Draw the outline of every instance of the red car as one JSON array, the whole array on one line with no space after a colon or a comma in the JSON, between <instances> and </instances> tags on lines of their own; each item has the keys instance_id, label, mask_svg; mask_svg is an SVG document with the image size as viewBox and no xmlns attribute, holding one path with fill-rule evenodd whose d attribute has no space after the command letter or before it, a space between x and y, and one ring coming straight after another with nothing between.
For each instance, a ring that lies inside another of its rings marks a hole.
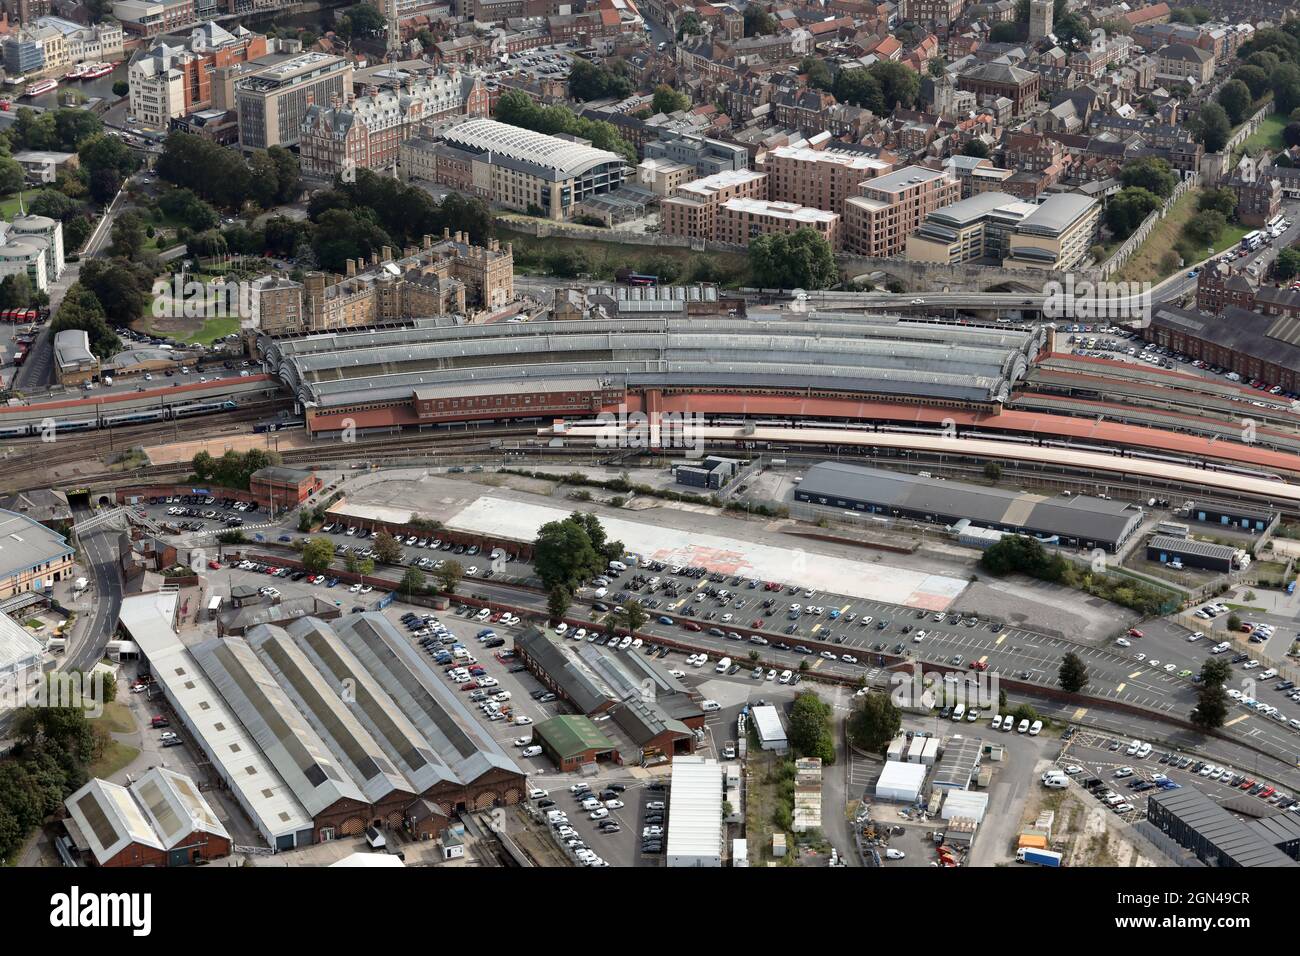
<instances>
[{"instance_id":1,"label":"red car","mask_svg":"<svg viewBox=\"0 0 1300 956\"><path fill-rule=\"evenodd\" d=\"M1128 636L1134 638L1143 638L1145 633L1135 628L1130 628L1127 632Z\"/></svg>"},{"instance_id":2,"label":"red car","mask_svg":"<svg viewBox=\"0 0 1300 956\"><path fill-rule=\"evenodd\" d=\"M217 570L221 568L220 562L214 559L208 561L208 568L213 570Z\"/></svg>"},{"instance_id":3,"label":"red car","mask_svg":"<svg viewBox=\"0 0 1300 956\"><path fill-rule=\"evenodd\" d=\"M698 632L703 628L698 623L691 621L683 622L683 626L687 631Z\"/></svg>"},{"instance_id":4,"label":"red car","mask_svg":"<svg viewBox=\"0 0 1300 956\"><path fill-rule=\"evenodd\" d=\"M1239 790L1248 790L1257 783L1252 778L1247 778L1238 785Z\"/></svg>"},{"instance_id":5,"label":"red car","mask_svg":"<svg viewBox=\"0 0 1300 956\"><path fill-rule=\"evenodd\" d=\"M762 619L754 619L751 623L750 627L757 628L762 628L764 623Z\"/></svg>"},{"instance_id":6,"label":"red car","mask_svg":"<svg viewBox=\"0 0 1300 956\"><path fill-rule=\"evenodd\" d=\"M160 715L156 715L151 718L151 727L157 728L166 727L170 724L169 720L166 716Z\"/></svg>"},{"instance_id":7,"label":"red car","mask_svg":"<svg viewBox=\"0 0 1300 956\"><path fill-rule=\"evenodd\" d=\"M986 661L975 661L970 664L970 669L974 671L983 671L987 669L988 665Z\"/></svg>"},{"instance_id":8,"label":"red car","mask_svg":"<svg viewBox=\"0 0 1300 956\"><path fill-rule=\"evenodd\" d=\"M1276 788L1269 786L1259 793L1258 796L1262 799L1266 799L1271 796L1276 792Z\"/></svg>"}]
</instances>

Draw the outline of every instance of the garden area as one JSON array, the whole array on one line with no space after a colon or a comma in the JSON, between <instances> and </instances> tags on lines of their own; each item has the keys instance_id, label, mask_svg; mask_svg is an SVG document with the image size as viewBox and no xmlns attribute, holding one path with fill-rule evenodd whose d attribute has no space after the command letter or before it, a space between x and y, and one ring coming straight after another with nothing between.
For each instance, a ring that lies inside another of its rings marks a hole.
<instances>
[{"instance_id":1,"label":"garden area","mask_svg":"<svg viewBox=\"0 0 1300 956\"><path fill-rule=\"evenodd\" d=\"M603 241L533 236L498 226L497 237L503 243L512 242L516 274L573 278L588 277L612 282L616 270L626 268L641 274L657 275L661 283L690 282L713 282L725 287L739 287L749 284L749 263L746 256L736 253L696 253L686 248L645 246Z\"/></svg>"}]
</instances>

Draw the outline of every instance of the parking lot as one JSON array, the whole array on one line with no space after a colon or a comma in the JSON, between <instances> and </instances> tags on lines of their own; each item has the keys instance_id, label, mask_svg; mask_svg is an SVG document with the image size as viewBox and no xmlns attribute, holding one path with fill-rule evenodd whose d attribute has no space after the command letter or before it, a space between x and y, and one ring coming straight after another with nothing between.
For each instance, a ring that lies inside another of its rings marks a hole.
<instances>
[{"instance_id":1,"label":"parking lot","mask_svg":"<svg viewBox=\"0 0 1300 956\"><path fill-rule=\"evenodd\" d=\"M1147 798L1160 790L1194 786L1222 804L1232 801L1259 800L1258 814L1265 815L1282 810L1300 813L1300 804L1290 795L1257 781L1250 770L1211 764L1194 755L1160 749L1147 744L1134 749L1134 740L1082 730L1066 743L1057 764L1085 789L1090 780L1101 781L1096 790L1110 789L1134 809L1118 814L1129 823L1146 817Z\"/></svg>"}]
</instances>

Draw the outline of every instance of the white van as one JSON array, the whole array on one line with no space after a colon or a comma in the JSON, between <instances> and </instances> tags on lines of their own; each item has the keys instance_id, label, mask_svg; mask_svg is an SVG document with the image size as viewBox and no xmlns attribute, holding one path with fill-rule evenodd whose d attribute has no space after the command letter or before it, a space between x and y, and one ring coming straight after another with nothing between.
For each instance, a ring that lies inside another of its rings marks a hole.
<instances>
[{"instance_id":1,"label":"white van","mask_svg":"<svg viewBox=\"0 0 1300 956\"><path fill-rule=\"evenodd\" d=\"M1019 722L1017 729L1018 734L1027 732L1030 726L1030 722L1026 717Z\"/></svg>"},{"instance_id":2,"label":"white van","mask_svg":"<svg viewBox=\"0 0 1300 956\"><path fill-rule=\"evenodd\" d=\"M1050 789L1064 789L1068 787L1068 779L1063 775L1057 775L1047 774L1041 779L1044 786Z\"/></svg>"},{"instance_id":3,"label":"white van","mask_svg":"<svg viewBox=\"0 0 1300 956\"><path fill-rule=\"evenodd\" d=\"M608 567L612 570L621 573L627 571L627 565L618 561L610 561Z\"/></svg>"},{"instance_id":4,"label":"white van","mask_svg":"<svg viewBox=\"0 0 1300 956\"><path fill-rule=\"evenodd\" d=\"M1036 736L1041 732L1044 723L1040 720L1035 720L1028 731L1029 735Z\"/></svg>"},{"instance_id":5,"label":"white van","mask_svg":"<svg viewBox=\"0 0 1300 956\"><path fill-rule=\"evenodd\" d=\"M715 667L715 673L721 674L726 672L732 664L732 661L730 657L723 657Z\"/></svg>"},{"instance_id":6,"label":"white van","mask_svg":"<svg viewBox=\"0 0 1300 956\"><path fill-rule=\"evenodd\" d=\"M958 703L953 710L951 719L955 722L961 721L965 715L965 704Z\"/></svg>"},{"instance_id":7,"label":"white van","mask_svg":"<svg viewBox=\"0 0 1300 956\"><path fill-rule=\"evenodd\" d=\"M1001 730L1003 718L1000 714L996 714L992 717L990 726L992 730Z\"/></svg>"}]
</instances>

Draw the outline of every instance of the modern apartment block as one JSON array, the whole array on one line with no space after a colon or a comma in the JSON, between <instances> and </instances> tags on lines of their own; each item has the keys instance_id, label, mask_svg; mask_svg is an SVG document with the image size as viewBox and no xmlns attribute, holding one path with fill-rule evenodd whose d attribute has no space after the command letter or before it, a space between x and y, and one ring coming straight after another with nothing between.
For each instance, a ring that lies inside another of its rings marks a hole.
<instances>
[{"instance_id":1,"label":"modern apartment block","mask_svg":"<svg viewBox=\"0 0 1300 956\"><path fill-rule=\"evenodd\" d=\"M1018 224L1011 238L1004 266L1068 271L1083 260L1096 237L1102 210L1097 200L1077 193L1051 195Z\"/></svg>"},{"instance_id":2,"label":"modern apartment block","mask_svg":"<svg viewBox=\"0 0 1300 956\"><path fill-rule=\"evenodd\" d=\"M816 145L819 140L824 142L829 137L821 136L811 141L803 140L768 151L758 166L768 174L768 199L827 210L843 217L845 200L859 194L861 184L886 174L893 168L893 164L859 151L833 148L820 148Z\"/></svg>"},{"instance_id":3,"label":"modern apartment block","mask_svg":"<svg viewBox=\"0 0 1300 956\"><path fill-rule=\"evenodd\" d=\"M196 5L194 0L119 0L112 4L112 16L121 23L125 33L150 38L174 32L196 22Z\"/></svg>"},{"instance_id":4,"label":"modern apartment block","mask_svg":"<svg viewBox=\"0 0 1300 956\"><path fill-rule=\"evenodd\" d=\"M249 77L235 81L235 96L238 115L240 147L245 150L263 149L276 145L288 147L298 144L303 122L312 104L331 102L331 98L342 99L352 86L352 64L342 57L313 52L299 55Z\"/></svg>"},{"instance_id":5,"label":"modern apartment block","mask_svg":"<svg viewBox=\"0 0 1300 956\"><path fill-rule=\"evenodd\" d=\"M903 253L908 236L918 230L926 216L938 208L950 205L961 197L961 184L947 172L918 166L909 166L861 184L861 195L851 197L846 201L843 228L843 246L846 251L865 256L885 257Z\"/></svg>"},{"instance_id":6,"label":"modern apartment block","mask_svg":"<svg viewBox=\"0 0 1300 956\"><path fill-rule=\"evenodd\" d=\"M490 239L486 247L472 245L466 235L445 233L440 241L426 235L421 247L410 246L395 257L393 248L385 247L367 260L348 260L345 276L313 271L300 283L281 277L265 282L256 289L256 324L263 334L277 336L363 327L431 316L493 310L514 299L512 247Z\"/></svg>"},{"instance_id":7,"label":"modern apartment block","mask_svg":"<svg viewBox=\"0 0 1300 956\"><path fill-rule=\"evenodd\" d=\"M732 199L766 199L768 176L754 170L737 170L719 173L686 183L679 187L673 196L661 202L661 233L665 235L681 236L693 239L710 240L717 238L716 223L720 205Z\"/></svg>"},{"instance_id":8,"label":"modern apartment block","mask_svg":"<svg viewBox=\"0 0 1300 956\"><path fill-rule=\"evenodd\" d=\"M331 179L346 168L385 169L397 164L400 144L410 138L421 124L436 122L454 116L486 117L490 111L488 91L481 77L453 68L444 74L430 70L426 76L402 84L399 88L379 90L357 98L312 105L308 110L298 137L303 173Z\"/></svg>"},{"instance_id":9,"label":"modern apartment block","mask_svg":"<svg viewBox=\"0 0 1300 956\"><path fill-rule=\"evenodd\" d=\"M841 217L836 213L791 203L751 198L734 198L720 204L717 210L715 232L717 241L741 245L746 245L758 236L776 233L790 233L807 227L820 233L834 249L839 249Z\"/></svg>"},{"instance_id":10,"label":"modern apartment block","mask_svg":"<svg viewBox=\"0 0 1300 956\"><path fill-rule=\"evenodd\" d=\"M1038 208L1003 192L983 192L936 210L927 215L919 230L907 238L906 258L911 261L953 264L978 260L990 264L1000 264L1009 253L1012 235L1020 222Z\"/></svg>"},{"instance_id":11,"label":"modern apartment block","mask_svg":"<svg viewBox=\"0 0 1300 956\"><path fill-rule=\"evenodd\" d=\"M134 55L128 67L129 104L132 117L149 125L166 127L169 121L214 106L213 79L220 71L236 64L246 64L267 54L267 39L240 26L229 31L214 22L207 22L192 30L187 45L173 45L160 41Z\"/></svg>"},{"instance_id":12,"label":"modern apartment block","mask_svg":"<svg viewBox=\"0 0 1300 956\"><path fill-rule=\"evenodd\" d=\"M701 135L668 129L663 129L657 140L646 142L642 155L648 159L663 159L694 166L698 175L705 176L730 170L742 170L748 167L748 150L743 146L705 137Z\"/></svg>"}]
</instances>

